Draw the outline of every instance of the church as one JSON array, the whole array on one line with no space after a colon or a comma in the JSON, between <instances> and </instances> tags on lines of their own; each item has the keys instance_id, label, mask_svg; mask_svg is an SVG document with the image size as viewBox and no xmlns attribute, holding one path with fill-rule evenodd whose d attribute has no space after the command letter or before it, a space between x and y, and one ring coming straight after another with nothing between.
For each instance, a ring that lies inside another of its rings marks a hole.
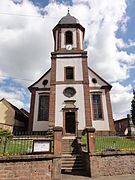
<instances>
[{"instance_id":1,"label":"church","mask_svg":"<svg viewBox=\"0 0 135 180\"><path fill-rule=\"evenodd\" d=\"M51 67L42 77L29 87L31 94L30 116L29 125L29 131L46 131L51 128L58 126L63 128L63 136L72 135L76 136L82 132L86 127L93 127L96 129L96 133L101 134L109 134L114 133L114 124L111 105L110 96L110 91L112 86L101 77L88 66L87 61L87 51L84 50L84 41L85 29L79 22L76 18L70 15L69 10L67 15L63 17L53 29L54 45L54 52L51 53Z\"/></svg>"}]
</instances>

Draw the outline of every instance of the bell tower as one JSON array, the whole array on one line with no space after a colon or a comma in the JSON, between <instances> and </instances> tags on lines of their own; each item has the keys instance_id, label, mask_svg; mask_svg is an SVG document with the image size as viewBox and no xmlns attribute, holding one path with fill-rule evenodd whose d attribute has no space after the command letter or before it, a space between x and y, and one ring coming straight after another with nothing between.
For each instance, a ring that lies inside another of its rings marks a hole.
<instances>
[{"instance_id":1,"label":"bell tower","mask_svg":"<svg viewBox=\"0 0 135 180\"><path fill-rule=\"evenodd\" d=\"M71 16L68 9L67 15L63 17L53 29L54 43L54 52L51 53L51 72L50 87L50 91L49 114L49 126L52 127L59 126L63 127L64 134L69 133L76 135L78 131L83 129L91 125L90 105L89 88L88 70L87 59L87 53L84 49L84 36L85 30L84 28L75 17Z\"/></svg>"},{"instance_id":2,"label":"bell tower","mask_svg":"<svg viewBox=\"0 0 135 180\"><path fill-rule=\"evenodd\" d=\"M112 86L90 68L87 63L87 51L84 50L84 35L85 31L84 27L80 24L78 20L70 14L68 9L67 15L63 17L53 29L54 45L54 49L51 53L51 67L42 77L29 87L30 92L32 93L31 98L30 116L29 125L29 130L36 131L42 131L59 126L63 128L63 136L77 136L87 127L94 127L99 134L103 132L111 134L115 132L109 92Z\"/></svg>"},{"instance_id":3,"label":"bell tower","mask_svg":"<svg viewBox=\"0 0 135 180\"><path fill-rule=\"evenodd\" d=\"M70 15L69 10L68 11L67 15L62 18L54 28L53 30L54 40L54 51L57 52L80 51L84 50L84 35L85 29L80 25L78 20L74 17Z\"/></svg>"}]
</instances>

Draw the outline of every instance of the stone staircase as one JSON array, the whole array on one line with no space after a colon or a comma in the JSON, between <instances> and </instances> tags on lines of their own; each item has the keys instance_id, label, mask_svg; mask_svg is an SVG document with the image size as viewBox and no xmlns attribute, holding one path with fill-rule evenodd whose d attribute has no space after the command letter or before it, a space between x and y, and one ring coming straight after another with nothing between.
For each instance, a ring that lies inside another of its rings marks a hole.
<instances>
[{"instance_id":1,"label":"stone staircase","mask_svg":"<svg viewBox=\"0 0 135 180\"><path fill-rule=\"evenodd\" d=\"M68 172L72 172L73 170L77 170L75 171L80 170L78 171L82 170L83 172L84 168L84 167L82 159L80 155L79 156L79 151L77 143L77 141L78 140L74 139L68 138L70 139L62 139L62 171Z\"/></svg>"}]
</instances>

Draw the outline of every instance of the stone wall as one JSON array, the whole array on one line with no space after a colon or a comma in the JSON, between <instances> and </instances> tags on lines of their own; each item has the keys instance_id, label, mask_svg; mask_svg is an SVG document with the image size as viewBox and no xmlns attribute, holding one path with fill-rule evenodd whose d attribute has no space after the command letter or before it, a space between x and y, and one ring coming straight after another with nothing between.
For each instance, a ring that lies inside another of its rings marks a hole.
<instances>
[{"instance_id":1,"label":"stone wall","mask_svg":"<svg viewBox=\"0 0 135 180\"><path fill-rule=\"evenodd\" d=\"M83 163L84 165L85 173L87 176L91 176L90 167L89 154L90 153L84 151L80 154L82 155Z\"/></svg>"},{"instance_id":2,"label":"stone wall","mask_svg":"<svg viewBox=\"0 0 135 180\"><path fill-rule=\"evenodd\" d=\"M6 180L10 179L15 180L39 180L37 179L44 180L61 180L61 159L62 158L51 155L27 155L23 156L9 157L4 157L0 158L0 180Z\"/></svg>"},{"instance_id":3,"label":"stone wall","mask_svg":"<svg viewBox=\"0 0 135 180\"><path fill-rule=\"evenodd\" d=\"M91 177L109 176L119 175L128 174L135 174L135 152L112 152L108 153L100 153L90 154L89 158L90 160L90 171Z\"/></svg>"}]
</instances>

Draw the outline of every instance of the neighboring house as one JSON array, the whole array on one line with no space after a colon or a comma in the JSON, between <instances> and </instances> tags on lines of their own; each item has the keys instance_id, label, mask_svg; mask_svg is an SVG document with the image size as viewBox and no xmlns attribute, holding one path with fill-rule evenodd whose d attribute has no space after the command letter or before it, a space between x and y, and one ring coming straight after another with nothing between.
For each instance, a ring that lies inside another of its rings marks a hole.
<instances>
[{"instance_id":1,"label":"neighboring house","mask_svg":"<svg viewBox=\"0 0 135 180\"><path fill-rule=\"evenodd\" d=\"M0 128L2 128L10 130L11 132L16 131L27 131L28 129L28 121L29 119L28 112L27 112L23 109L20 110L5 99L4 98L0 100Z\"/></svg>"},{"instance_id":2,"label":"neighboring house","mask_svg":"<svg viewBox=\"0 0 135 180\"><path fill-rule=\"evenodd\" d=\"M71 16L68 11L68 14L61 19L58 24L54 27L53 31L54 41L54 52L51 53L51 68L37 81L29 87L31 94L31 102L30 113L29 130L34 131L45 131L49 129L54 127L59 126L63 128L63 135L76 135L81 132L87 127L94 127L98 133L104 134L108 134L115 133L114 123L113 119L112 112L110 97L110 91L112 86L108 83L91 69L87 64L87 53L84 49L84 36L85 30L84 28L75 17Z\"/></svg>"},{"instance_id":3,"label":"neighboring house","mask_svg":"<svg viewBox=\"0 0 135 180\"><path fill-rule=\"evenodd\" d=\"M129 122L129 117L121 119L114 121L114 123L117 136L118 135L127 135L129 130L130 125Z\"/></svg>"}]
</instances>

